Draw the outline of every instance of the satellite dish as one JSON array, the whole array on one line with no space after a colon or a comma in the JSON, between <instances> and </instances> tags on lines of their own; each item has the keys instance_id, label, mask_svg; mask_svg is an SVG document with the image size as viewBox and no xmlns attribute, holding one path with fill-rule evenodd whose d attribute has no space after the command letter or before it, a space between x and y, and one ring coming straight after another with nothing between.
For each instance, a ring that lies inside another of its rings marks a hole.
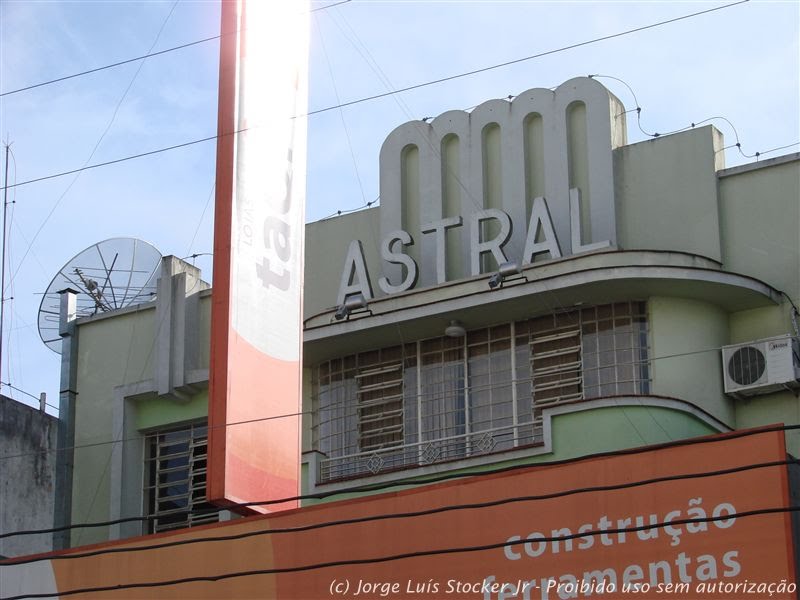
<instances>
[{"instance_id":1,"label":"satellite dish","mask_svg":"<svg viewBox=\"0 0 800 600\"><path fill-rule=\"evenodd\" d=\"M38 328L41 339L53 351L61 354L61 338L59 334L60 291L69 288L77 291L77 317L83 317L114 310L150 301L155 297L157 282L160 271L161 254L153 245L135 238L122 237L108 239L92 245L75 256L60 269L50 283L41 302L38 315Z\"/></svg>"}]
</instances>

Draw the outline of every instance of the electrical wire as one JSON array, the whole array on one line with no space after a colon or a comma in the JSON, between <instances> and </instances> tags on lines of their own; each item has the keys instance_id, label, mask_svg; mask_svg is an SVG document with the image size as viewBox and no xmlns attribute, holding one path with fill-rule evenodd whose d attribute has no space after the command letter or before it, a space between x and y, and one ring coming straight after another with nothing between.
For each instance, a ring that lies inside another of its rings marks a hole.
<instances>
[{"instance_id":1,"label":"electrical wire","mask_svg":"<svg viewBox=\"0 0 800 600\"><path fill-rule=\"evenodd\" d=\"M208 37L183 44L155 52L149 52L143 55L88 70L30 85L20 88L0 93L0 97L2 97L45 86L94 73L154 57L205 43L219 39L225 35L231 35L226 33ZM308 12L312 13L323 10L351 2L353 0L342 0L342 1L313 9ZM230 33L238 33L238 31Z\"/></svg>"},{"instance_id":2,"label":"electrical wire","mask_svg":"<svg viewBox=\"0 0 800 600\"><path fill-rule=\"evenodd\" d=\"M195 582L214 582L233 578L301 572L334 567L384 563L420 557L479 552L523 545L531 542L525 538L488 544L431 549L375 557L330 561L297 566L241 571L152 582L139 582L65 590L52 593L22 595L0 598L0 600L16 600L62 597L79 594L171 586ZM542 536L536 538L537 542L544 543L567 541L590 536L634 533L665 528L669 526L707 523L775 514L788 514L800 512L800 506L791 505L783 507L769 507L709 517L678 519L631 527L596 529L563 536Z\"/></svg>"},{"instance_id":3,"label":"electrical wire","mask_svg":"<svg viewBox=\"0 0 800 600\"><path fill-rule=\"evenodd\" d=\"M339 108L339 115L342 126L354 169L355 177L361 194L362 200L366 206L370 204L366 199L363 183L359 172L357 159L354 151L350 133L345 118L343 109ZM323 34L316 15L315 14L314 20L317 30L326 63L337 104L340 103L340 97L331 61L328 53Z\"/></svg>"},{"instance_id":4,"label":"electrical wire","mask_svg":"<svg viewBox=\"0 0 800 600\"><path fill-rule=\"evenodd\" d=\"M97 168L157 154L198 144L216 139L222 136L213 135L207 137L153 150L98 163L67 171L57 173L21 182L8 186L9 189L20 186L65 176ZM246 127L223 135L233 135L247 131Z\"/></svg>"},{"instance_id":5,"label":"electrical wire","mask_svg":"<svg viewBox=\"0 0 800 600\"><path fill-rule=\"evenodd\" d=\"M655 361L678 358L719 351L722 347L715 347L651 357L644 361L636 361L631 364L651 363ZM57 452L65 450L74 450L116 444L141 439L137 438L120 438L107 441L90 443L55 449L47 452ZM487 384L483 386L461 387L456 388L448 395L447 393L437 396L444 398L454 397L466 390L479 391L497 387L497 384ZM509 387L513 385L533 382L534 376L529 377L520 377L512 380L500 387ZM41 451L8 455L0 455L0 461L28 456L40 455ZM269 420L279 418L287 418L312 413L308 411L268 417L263 418ZM214 427L225 427L256 422L263 419L253 419L247 421L235 422L219 425ZM344 383L329 389L333 391L344 389L348 386ZM510 372L509 368L501 372ZM191 254L184 258L192 258Z\"/></svg>"},{"instance_id":6,"label":"electrical wire","mask_svg":"<svg viewBox=\"0 0 800 600\"><path fill-rule=\"evenodd\" d=\"M366 208L370 208L374 204L378 202L381 196L377 196L374 200L367 202L364 204L351 209L341 209L327 216L318 220L323 221L328 220L335 217L359 211Z\"/></svg>"},{"instance_id":7,"label":"electrical wire","mask_svg":"<svg viewBox=\"0 0 800 600\"><path fill-rule=\"evenodd\" d=\"M746 3L751 0L740 0L736 2L688 14L678 17L604 36L516 59L461 73L366 97L311 111L298 117L310 116L408 91L473 75L514 64L532 60L557 53L646 30ZM87 170L135 159L181 148L217 139L217 135L211 136L137 154L97 164L19 182L7 187L12 188L59 177ZM245 128L222 135L232 135L248 130Z\"/></svg>"},{"instance_id":8,"label":"electrical wire","mask_svg":"<svg viewBox=\"0 0 800 600\"><path fill-rule=\"evenodd\" d=\"M348 22L345 16L337 11L330 11L327 15L372 70L388 91L394 92L391 97L418 132L432 153L446 168L446 175L453 178L457 184L464 197L468 199L477 210L482 210L485 203L476 198L472 190L465 184L454 166L443 160L441 147L437 147L431 140L420 123L427 123L434 117L424 117L419 121L414 118L410 109L389 78L375 59L356 31ZM399 324L395 323L395 328L401 341L403 360L405 360L405 341ZM373 226L369 229L372 234L374 247L378 247L378 239ZM335 17L337 13L352 35L352 38L338 22ZM550 296L556 299L556 303L560 308L564 308L558 301L554 294L548 290ZM510 94L506 97L507 102L513 100L516 95ZM462 110L468 112L481 105L476 105ZM558 86L554 86L548 89L554 90ZM631 421L632 428L636 429ZM624 410L623 414L628 418Z\"/></svg>"},{"instance_id":9,"label":"electrical wire","mask_svg":"<svg viewBox=\"0 0 800 600\"><path fill-rule=\"evenodd\" d=\"M635 104L635 108L616 115L616 117L633 112L637 112L637 125L641 133L649 137L656 138L666 135L669 135L691 129L701 124L715 120L721 120L726 122L731 128L737 142L725 148L737 147L741 146L737 129L730 120L723 116L717 116L690 123L690 125L680 128L665 132L648 132L642 127L641 120L641 114L643 109L633 88L624 80L615 76L599 74L589 74L588 78L598 78L614 80L625 86L633 98Z\"/></svg>"},{"instance_id":10,"label":"electrical wire","mask_svg":"<svg viewBox=\"0 0 800 600\"><path fill-rule=\"evenodd\" d=\"M662 133L660 132L648 132L642 127L641 120L641 114L643 110L633 89L627 82L620 78L614 76L598 74L589 74L588 78L601 78L613 80L619 82L627 88L634 100L636 107L618 114L614 116L617 117L633 112L637 112L637 125L641 133L649 137L656 138L666 135L677 133L691 129L708 122L716 120L720 120L726 122L730 127L733 132L736 142L720 149L714 153L718 153L731 148L737 148L740 154L744 157L749 159L756 158L757 161L763 155L792 147L796 145L800 145L800 141L763 151L758 151L751 155L744 152L742 146L737 129L733 123L727 118L723 116L710 117L696 122L692 122L687 126Z\"/></svg>"},{"instance_id":11,"label":"electrical wire","mask_svg":"<svg viewBox=\"0 0 800 600\"><path fill-rule=\"evenodd\" d=\"M102 555L146 551L207 542L211 543L244 539L258 536L302 532L338 526L358 524L367 522L406 519L463 510L475 510L525 502L533 502L589 493L616 491L668 482L716 477L772 467L780 467L800 463L796 458L786 460L749 464L713 471L686 473L652 478L623 483L574 488L544 494L507 497L481 502L440 506L428 509L401 513L385 513L360 517L315 523L293 527L260 530L222 536L202 537L131 547L105 548L83 552L26 558L19 560L9 558L6 565L20 565L49 560L70 560ZM528 465L532 472L537 469L537 465Z\"/></svg>"},{"instance_id":12,"label":"electrical wire","mask_svg":"<svg viewBox=\"0 0 800 600\"><path fill-rule=\"evenodd\" d=\"M557 53L581 47L669 24L713 12L729 8L749 2L751 0L740 0L740 1L688 14L674 18L612 34L584 41L520 58L429 81L387 92L347 102L340 105L311 111L307 115L312 115L372 100L445 82L532 60Z\"/></svg>"},{"instance_id":13,"label":"electrical wire","mask_svg":"<svg viewBox=\"0 0 800 600\"><path fill-rule=\"evenodd\" d=\"M441 148L436 147L428 137L417 119L412 116L412 112L397 89L375 59L356 31L347 21L344 15L340 15L343 22L352 35L352 39L334 17L337 11L331 11L328 15L344 37L348 40L386 89L400 109L421 134L420 138L424 141L434 155L441 161ZM470 200L477 210L483 210L483 205L463 182L460 176L451 165L446 164L447 174L454 178L466 198ZM379 238L373 226L369 230L372 235L374 247L378 247ZM337 102L341 101L337 93ZM428 122L425 118L421 122Z\"/></svg>"},{"instance_id":14,"label":"electrical wire","mask_svg":"<svg viewBox=\"0 0 800 600\"><path fill-rule=\"evenodd\" d=\"M748 155L743 152L740 147L740 153L747 158L756 158L757 161L760 157L760 156L780 150L786 149L795 146L800 145L800 140L786 145L764 151L756 152L752 155Z\"/></svg>"},{"instance_id":15,"label":"electrical wire","mask_svg":"<svg viewBox=\"0 0 800 600\"><path fill-rule=\"evenodd\" d=\"M208 208L214 195L216 184L216 178L215 178L205 204L199 220L187 249L187 254L191 255L192 249L206 214Z\"/></svg>"},{"instance_id":16,"label":"electrical wire","mask_svg":"<svg viewBox=\"0 0 800 600\"><path fill-rule=\"evenodd\" d=\"M497 390L508 389L515 385L531 383L535 377L521 377L499 384L490 384L467 386L463 385L451 387L451 391L437 394L436 398L444 400L460 397L466 391L474 393L493 389ZM88 443L50 450L45 452L53 453L65 450L77 450L117 444L141 439L137 438L116 438L108 441ZM278 418L287 418L307 414L313 414L309 411L291 414L253 419L246 421L223 424L214 426L220 428ZM42 451L5 455L0 455L0 461L28 456L42 455ZM328 390L333 392L347 389L347 384L342 384L335 386L331 386ZM414 394L406 397L412 399L416 398L429 399L428 394ZM341 420L341 417L320 421L321 424L326 424ZM494 373L499 374L505 372L510 372L510 369ZM592 400L597 398L590 397L583 400ZM522 422L519 426L531 424ZM640 394L628 394L628 396L636 396ZM602 396L607 399L615 396Z\"/></svg>"},{"instance_id":17,"label":"electrical wire","mask_svg":"<svg viewBox=\"0 0 800 600\"><path fill-rule=\"evenodd\" d=\"M6 382L0 382L0 385L6 386L23 394L37 401L40 401L40 397L30 393L11 384ZM58 407L48 403L45 405L58 410ZM31 454L41 455L41 452Z\"/></svg>"},{"instance_id":18,"label":"electrical wire","mask_svg":"<svg viewBox=\"0 0 800 600\"><path fill-rule=\"evenodd\" d=\"M310 10L309 13L314 13L318 11L324 10L345 4L346 4L352 1L353 0L343 0L338 2L330 4Z\"/></svg>"},{"instance_id":19,"label":"electrical wire","mask_svg":"<svg viewBox=\"0 0 800 600\"><path fill-rule=\"evenodd\" d=\"M449 472L427 477L370 484L311 494L303 494L290 497L270 500L239 503L220 508L216 511L199 511L198 515L206 515L225 510L255 506L265 506L305 500L319 500L343 494L376 492L399 487L423 485L471 477L478 477L501 473L508 473L535 467L542 468L576 463L599 458L635 455L659 449L697 445L702 445L779 431L791 431L800 429L799 425L778 425L742 431L730 432L720 436L684 439L645 447L628 448L589 454L571 458L540 462L535 464L519 464L484 470ZM151 516L138 516L91 523L74 524L62 527L12 532L0 534L0 539L24 535L50 533L77 528L102 527L129 522L145 521L155 519Z\"/></svg>"},{"instance_id":20,"label":"electrical wire","mask_svg":"<svg viewBox=\"0 0 800 600\"><path fill-rule=\"evenodd\" d=\"M143 55L91 69L49 80L1 93L0 97L8 96L14 94L30 90L94 73L154 57L219 39L223 36L221 35L215 35L155 52L149 52Z\"/></svg>"},{"instance_id":21,"label":"electrical wire","mask_svg":"<svg viewBox=\"0 0 800 600\"><path fill-rule=\"evenodd\" d=\"M83 173L83 169L74 171L75 176L59 196L33 235L24 253L10 279L10 284L14 281L38 237L63 200L67 195ZM145 63L142 59L114 108L112 115L91 151L83 166L86 169L115 122L120 109L137 79ZM147 53L152 52L153 48L157 45L165 28L176 8L179 0L175 0L163 21Z\"/></svg>"}]
</instances>

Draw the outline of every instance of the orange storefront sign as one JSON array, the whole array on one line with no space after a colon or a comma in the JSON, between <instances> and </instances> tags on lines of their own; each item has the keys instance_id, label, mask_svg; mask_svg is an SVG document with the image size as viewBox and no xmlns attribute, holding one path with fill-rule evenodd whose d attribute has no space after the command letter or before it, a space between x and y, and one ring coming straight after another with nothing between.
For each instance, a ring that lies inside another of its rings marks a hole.
<instances>
[{"instance_id":1,"label":"orange storefront sign","mask_svg":"<svg viewBox=\"0 0 800 600\"><path fill-rule=\"evenodd\" d=\"M795 597L793 546L783 432L760 432L717 436L691 443L452 480L415 489L325 504L194 529L184 534L152 536L98 548L113 549L222 537L225 541L205 541L163 548L36 563L16 569L51 566L57 591L154 583L157 587L86 593L85 598L270 598L293 599L340 598L464 598L553 600L563 598L722 598ZM197 577L206 580L161 585L157 583ZM5 567L4 577L14 574Z\"/></svg>"}]
</instances>

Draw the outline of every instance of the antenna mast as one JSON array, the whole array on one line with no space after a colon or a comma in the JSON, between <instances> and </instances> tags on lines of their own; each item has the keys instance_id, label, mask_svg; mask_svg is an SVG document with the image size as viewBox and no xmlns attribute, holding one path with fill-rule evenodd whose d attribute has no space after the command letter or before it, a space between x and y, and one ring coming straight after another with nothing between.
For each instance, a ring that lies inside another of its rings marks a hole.
<instances>
[{"instance_id":1,"label":"antenna mast","mask_svg":"<svg viewBox=\"0 0 800 600\"><path fill-rule=\"evenodd\" d=\"M3 335L5 292L6 239L7 231L7 212L8 178L9 156L10 146L7 142L5 145L5 169L4 184L3 217L2 250L2 265L0 268L0 361L0 382L2 382L2 363Z\"/></svg>"}]
</instances>

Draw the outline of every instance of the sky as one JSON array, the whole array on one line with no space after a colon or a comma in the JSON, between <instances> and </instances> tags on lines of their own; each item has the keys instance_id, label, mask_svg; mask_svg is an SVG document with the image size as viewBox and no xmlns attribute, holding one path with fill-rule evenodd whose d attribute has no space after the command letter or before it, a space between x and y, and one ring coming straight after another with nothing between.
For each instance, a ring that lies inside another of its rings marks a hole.
<instances>
[{"instance_id":1,"label":"sky","mask_svg":"<svg viewBox=\"0 0 800 600\"><path fill-rule=\"evenodd\" d=\"M594 74L630 109L642 108L638 124L635 112L628 114L628 141L633 142L702 122L714 124L732 147L725 152L727 167L746 163L800 151L800 1L753 0L720 10L445 82L310 116L309 121L306 221L361 207L378 198L378 152L387 134L400 124L540 87L551 88L575 76ZM72 1L0 0L0 95L0 140L11 144L10 185L215 135L219 41L212 40L135 62L19 92L13 90L219 35L219 1ZM8 189L8 232L1 392L31 405L43 390L49 404L58 405L60 357L42 343L36 325L41 297L54 275L72 257L95 242L128 235L151 242L162 254L190 258L211 282L215 144L213 140L137 159ZM333 1L313 1L309 71L311 111L554 50L732 3L693 1L548 1L353 0L332 7Z\"/></svg>"}]
</instances>

